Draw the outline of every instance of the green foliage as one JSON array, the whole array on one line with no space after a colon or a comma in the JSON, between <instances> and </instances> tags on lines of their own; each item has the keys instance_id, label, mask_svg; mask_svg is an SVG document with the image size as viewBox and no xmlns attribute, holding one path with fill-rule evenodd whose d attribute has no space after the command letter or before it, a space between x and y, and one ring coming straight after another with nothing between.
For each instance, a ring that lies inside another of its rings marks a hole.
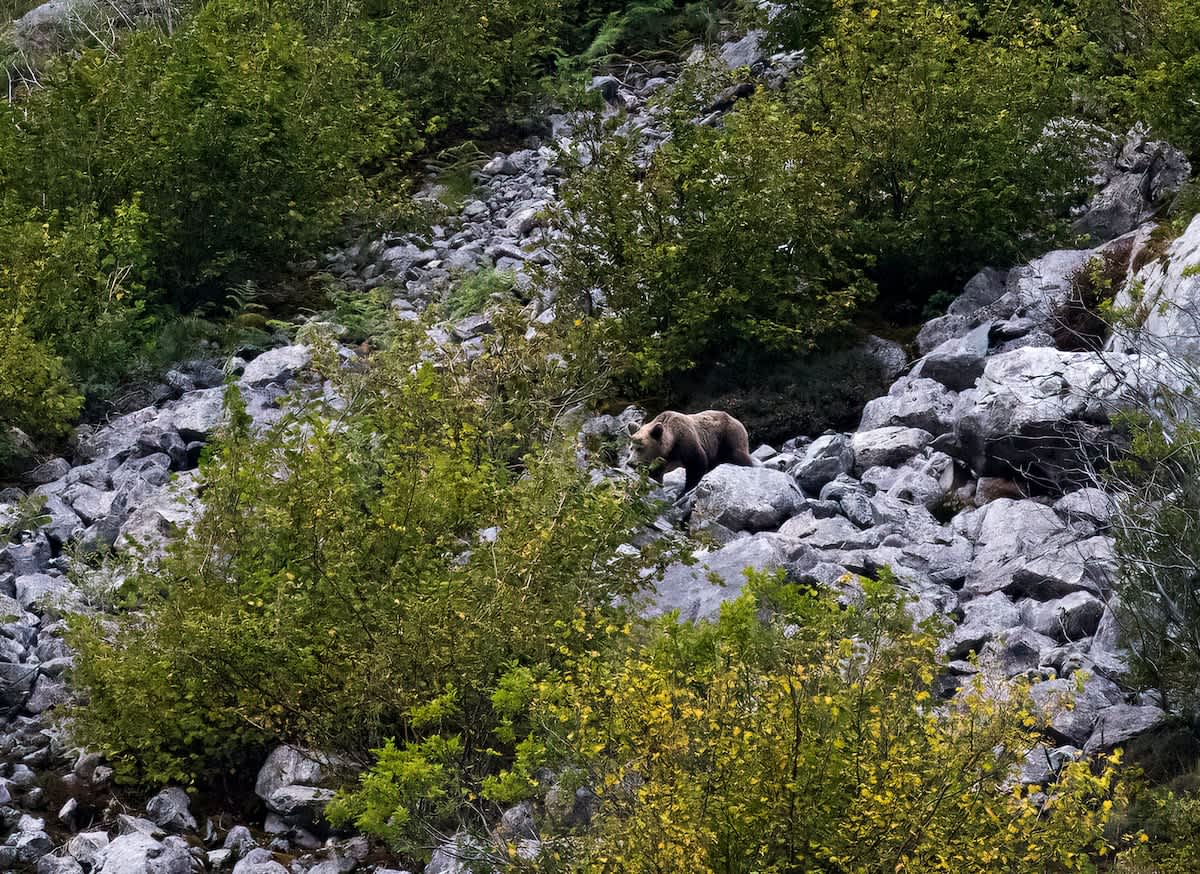
<instances>
[{"instance_id":1,"label":"green foliage","mask_svg":"<svg viewBox=\"0 0 1200 874\"><path fill-rule=\"evenodd\" d=\"M1093 75L1087 90L1109 110L1129 121L1141 120L1150 123L1157 135L1190 152L1193 159L1200 157L1200 113L1194 99L1200 88L1200 9L1190 0L1079 0L1079 14L1090 35Z\"/></svg>"},{"instance_id":2,"label":"green foliage","mask_svg":"<svg viewBox=\"0 0 1200 874\"><path fill-rule=\"evenodd\" d=\"M592 288L602 290L615 316L604 325L615 345L628 354L632 377L648 388L714 362L736 367L765 353L792 354L809 350L819 338L846 325L856 305L871 293L845 246L846 203L827 182L835 170L817 144L823 135L810 133L774 98L762 93L729 119L723 131L693 125L680 113L670 139L655 153L643 174L637 163L637 141L630 137L611 138L592 164L574 178L564 195L566 236L560 259L562 284L588 310Z\"/></svg>"},{"instance_id":3,"label":"green foliage","mask_svg":"<svg viewBox=\"0 0 1200 874\"><path fill-rule=\"evenodd\" d=\"M704 373L696 386L684 382L678 389L682 405L694 409L721 409L738 418L757 439L775 446L799 434L821 434L828 430L856 429L867 401L886 394L892 380L877 358L853 345L854 338L837 338L803 358L775 363L768 369L748 369L742 372L726 368L715 368Z\"/></svg>"},{"instance_id":4,"label":"green foliage","mask_svg":"<svg viewBox=\"0 0 1200 874\"><path fill-rule=\"evenodd\" d=\"M514 288L514 275L510 272L484 268L470 274L456 282L449 292L446 303L447 312L451 318L461 318L469 314L481 312L494 295L510 295Z\"/></svg>"},{"instance_id":5,"label":"green foliage","mask_svg":"<svg viewBox=\"0 0 1200 874\"><path fill-rule=\"evenodd\" d=\"M1151 790L1147 798L1138 798L1136 806L1142 827L1135 836L1132 848L1119 856L1116 871L1120 874L1188 874L1200 868L1200 796L1195 790L1178 792L1166 787Z\"/></svg>"},{"instance_id":6,"label":"green foliage","mask_svg":"<svg viewBox=\"0 0 1200 874\"><path fill-rule=\"evenodd\" d=\"M883 302L900 318L916 315L930 288L954 288L984 263L1013 261L1062 237L1068 205L1079 195L1082 150L1071 128L1046 126L1069 106L1069 66L1078 53L1077 29L1028 14L990 13L982 18L968 4L898 0L868 6L839 0L831 5L804 75L782 96L761 94L739 104L719 129L695 125L695 118L724 82L693 70L675 101L671 137L642 171L631 138L609 138L604 149L567 189L566 250L561 260L566 287L586 304L591 288L603 291L615 312L612 337L643 386L660 387L694 370L723 365L744 369L754 356L786 360L840 329L877 285Z\"/></svg>"},{"instance_id":7,"label":"green foliage","mask_svg":"<svg viewBox=\"0 0 1200 874\"><path fill-rule=\"evenodd\" d=\"M1135 683L1164 691L1170 704L1192 714L1200 712L1195 678L1200 675L1200 645L1196 636L1200 625L1200 610L1195 583L1200 557L1197 523L1200 518L1200 430L1187 419L1177 419L1160 411L1154 415L1139 414L1123 417L1130 431L1129 455L1110 470L1114 490L1123 495L1121 513L1115 528L1115 547L1118 563L1122 631L1130 647L1130 660Z\"/></svg>"},{"instance_id":8,"label":"green foliage","mask_svg":"<svg viewBox=\"0 0 1200 874\"><path fill-rule=\"evenodd\" d=\"M435 4L422 0L374 0L365 4L366 20L362 26L363 37L387 83L416 121L418 130L429 136L450 128L486 131L511 105L529 101L540 77L547 72L562 17L560 0L444 0Z\"/></svg>"},{"instance_id":9,"label":"green foliage","mask_svg":"<svg viewBox=\"0 0 1200 874\"><path fill-rule=\"evenodd\" d=\"M998 5L982 16L971 4L900 0L865 5L844 0L835 0L827 32L793 94L796 109L830 148L837 173L828 180L852 204L854 251L876 254L871 273L886 297L901 301L914 290L956 286L982 264L1019 260L1020 255L1042 250L1063 234L1066 207L1077 197L1083 173L1080 144L1066 129L1048 137L1046 125L1069 107L1070 70L1081 40L1074 25L1042 19L1036 12Z\"/></svg>"},{"instance_id":10,"label":"green foliage","mask_svg":"<svg viewBox=\"0 0 1200 874\"><path fill-rule=\"evenodd\" d=\"M570 0L566 4L566 23L563 41L565 50L571 55L568 66L572 68L589 69L594 64L606 62L623 53L636 53L664 43L680 42L689 38L706 39L714 34L719 9L728 4L717 2L681 2L677 0Z\"/></svg>"},{"instance_id":11,"label":"green foliage","mask_svg":"<svg viewBox=\"0 0 1200 874\"><path fill-rule=\"evenodd\" d=\"M189 305L214 285L279 268L288 258L303 254L338 225L344 212L363 195L362 164L406 144L394 102L346 40L307 40L284 6L251 0L213 0L171 36L143 30L124 39L115 55L95 49L53 68L44 86L19 105L6 106L0 122L0 173L8 204L47 210L71 210L90 204L103 219L136 202L148 217L141 231L147 258L136 278L169 289L176 304Z\"/></svg>"},{"instance_id":12,"label":"green foliage","mask_svg":"<svg viewBox=\"0 0 1200 874\"><path fill-rule=\"evenodd\" d=\"M568 679L541 684L533 712L545 728L540 735L560 764L586 774L601 800L598 818L581 838L553 845L566 857L562 870L630 872L685 871L771 872L1094 871L1093 860L1109 851L1103 828L1125 793L1110 762L1093 773L1084 762L1070 764L1048 791L1049 801L1006 783L1011 770L1039 739L1038 724L1020 687L1002 696L978 683L953 702L935 707L928 688L938 668L934 628L915 628L888 581L862 581L864 596L859 606L843 610L831 594L752 575L748 593L724 607L718 623L683 624L667 619L643 645L633 645L620 657L582 659Z\"/></svg>"},{"instance_id":13,"label":"green foliage","mask_svg":"<svg viewBox=\"0 0 1200 874\"><path fill-rule=\"evenodd\" d=\"M607 635L615 598L638 584L632 559L609 560L638 517L627 493L615 486L593 486L574 463L571 440L559 430L564 411L587 399L585 385L596 364L570 335L551 336L550 328L525 341L520 314L502 317L489 354L473 362L458 359L412 366L422 353L417 330L403 331L364 368L337 367L337 355L321 353L347 409L297 408L262 437L251 433L235 392L229 398L231 424L206 470L205 512L188 539L177 541L159 568L132 577L124 595L140 612L74 621L71 638L78 655L72 681L88 703L71 714L71 727L79 741L105 753L123 781L193 781L248 766L267 743L283 740L367 761L372 749L385 750L386 771L362 789L370 804L347 801L344 816L405 831L408 814L395 812L417 793L431 804L413 812L427 825L436 782L456 802L456 786L477 787L513 753L514 723L492 705L498 681L519 666L541 671ZM510 728L506 744L489 736L501 721ZM397 809L378 813L379 798L393 799Z\"/></svg>"},{"instance_id":14,"label":"green foliage","mask_svg":"<svg viewBox=\"0 0 1200 874\"><path fill-rule=\"evenodd\" d=\"M16 428L32 438L51 438L61 436L68 431L82 403L82 398L71 387L61 360L50 354L30 338L24 326L22 311L5 312L0 308L0 372L5 376L0 382L0 466L5 465L21 452L22 448L13 440L9 429Z\"/></svg>"}]
</instances>

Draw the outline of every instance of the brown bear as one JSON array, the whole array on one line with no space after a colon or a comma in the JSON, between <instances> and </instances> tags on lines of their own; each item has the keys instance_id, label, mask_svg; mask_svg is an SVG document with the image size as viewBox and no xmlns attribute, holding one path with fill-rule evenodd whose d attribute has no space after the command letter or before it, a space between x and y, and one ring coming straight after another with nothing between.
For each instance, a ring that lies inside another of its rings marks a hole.
<instances>
[{"instance_id":1,"label":"brown bear","mask_svg":"<svg viewBox=\"0 0 1200 874\"><path fill-rule=\"evenodd\" d=\"M631 462L640 465L652 465L651 476L661 483L664 473L682 466L687 470L685 492L691 491L705 474L723 462L743 466L755 466L755 460L750 456L747 430L737 419L722 411L709 410L693 414L666 411L639 428L631 423ZM661 459L666 463L656 464Z\"/></svg>"}]
</instances>

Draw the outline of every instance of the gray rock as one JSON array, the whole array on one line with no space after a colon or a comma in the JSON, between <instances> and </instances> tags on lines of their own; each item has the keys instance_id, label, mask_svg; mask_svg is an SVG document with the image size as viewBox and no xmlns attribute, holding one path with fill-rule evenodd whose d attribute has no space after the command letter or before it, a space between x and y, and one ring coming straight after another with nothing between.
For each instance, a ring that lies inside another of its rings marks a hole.
<instances>
[{"instance_id":1,"label":"gray rock","mask_svg":"<svg viewBox=\"0 0 1200 874\"><path fill-rule=\"evenodd\" d=\"M165 835L164 830L151 820L126 814L118 814L117 821L119 833L123 835L130 834L140 834L151 837L158 838Z\"/></svg>"},{"instance_id":2,"label":"gray rock","mask_svg":"<svg viewBox=\"0 0 1200 874\"><path fill-rule=\"evenodd\" d=\"M1042 662L1042 654L1054 648L1056 642L1050 638L1031 629L1018 626L1002 632L984 645L980 653L979 661L982 666L994 669L1006 678L1012 678L1026 673L1037 668Z\"/></svg>"},{"instance_id":3,"label":"gray rock","mask_svg":"<svg viewBox=\"0 0 1200 874\"><path fill-rule=\"evenodd\" d=\"M222 848L233 850L234 854L239 858L258 845L247 827L239 825L229 829L222 844Z\"/></svg>"},{"instance_id":4,"label":"gray rock","mask_svg":"<svg viewBox=\"0 0 1200 874\"><path fill-rule=\"evenodd\" d=\"M893 426L857 432L852 437L852 445L855 457L855 470L859 472L874 466L894 467L912 458L928 445L933 435L922 429Z\"/></svg>"},{"instance_id":5,"label":"gray rock","mask_svg":"<svg viewBox=\"0 0 1200 874\"><path fill-rule=\"evenodd\" d=\"M183 441L206 440L224 422L224 390L220 388L212 388L189 392L177 401L170 403L157 417L154 424L162 432L177 431ZM162 445L155 442L156 451Z\"/></svg>"},{"instance_id":6,"label":"gray rock","mask_svg":"<svg viewBox=\"0 0 1200 874\"><path fill-rule=\"evenodd\" d=\"M194 472L187 472L179 475L168 485L140 501L137 507L122 524L114 545L122 552L138 547L148 555L160 555L168 539L186 526L198 515L200 508L198 495L199 481Z\"/></svg>"},{"instance_id":7,"label":"gray rock","mask_svg":"<svg viewBox=\"0 0 1200 874\"><path fill-rule=\"evenodd\" d=\"M1007 291L1016 295L1019 302L1019 311L1038 325L1048 328L1053 326L1053 319L1058 309L1068 301L1073 280L1076 275L1097 253L1093 250L1059 250L1050 252L1010 272L1007 282Z\"/></svg>"},{"instance_id":8,"label":"gray rock","mask_svg":"<svg viewBox=\"0 0 1200 874\"><path fill-rule=\"evenodd\" d=\"M1116 565L1111 538L1100 536L1076 540L1074 532L1064 532L1060 535L1048 539L1036 553L1030 554L1025 564L1013 570L1010 592L1029 594L1038 598L1050 598L1080 591L1103 594L1111 587Z\"/></svg>"},{"instance_id":9,"label":"gray rock","mask_svg":"<svg viewBox=\"0 0 1200 874\"><path fill-rule=\"evenodd\" d=\"M869 401L864 410L858 430L867 431L887 426L901 426L922 429L935 436L953 431L956 395L937 381L908 375L896 381L889 390L888 395Z\"/></svg>"},{"instance_id":10,"label":"gray rock","mask_svg":"<svg viewBox=\"0 0 1200 874\"><path fill-rule=\"evenodd\" d=\"M1085 752L1092 754L1120 745L1134 738L1153 731L1166 722L1166 714L1161 708L1151 705L1142 705L1116 704L1100 711L1093 732L1084 745Z\"/></svg>"},{"instance_id":11,"label":"gray rock","mask_svg":"<svg viewBox=\"0 0 1200 874\"><path fill-rule=\"evenodd\" d=\"M0 548L0 573L9 573L15 576L43 573L48 570L51 558L51 551L48 539L40 535L21 543L12 543Z\"/></svg>"},{"instance_id":12,"label":"gray rock","mask_svg":"<svg viewBox=\"0 0 1200 874\"><path fill-rule=\"evenodd\" d=\"M854 452L850 436L841 434L833 434L819 437L808 446L798 464L789 471L804 490L811 493L818 492L821 488L841 475L851 472L854 464Z\"/></svg>"},{"instance_id":13,"label":"gray rock","mask_svg":"<svg viewBox=\"0 0 1200 874\"><path fill-rule=\"evenodd\" d=\"M743 37L735 41L724 44L719 51L719 58L726 68L733 70L744 67L751 68L765 60L764 42L767 34L762 30L751 30Z\"/></svg>"},{"instance_id":14,"label":"gray rock","mask_svg":"<svg viewBox=\"0 0 1200 874\"><path fill-rule=\"evenodd\" d=\"M783 525L778 534L818 550L851 550L870 549L879 546L889 531L879 527L861 529L844 517L821 518L808 511L804 511Z\"/></svg>"},{"instance_id":15,"label":"gray rock","mask_svg":"<svg viewBox=\"0 0 1200 874\"><path fill-rule=\"evenodd\" d=\"M485 314L472 314L459 321L451 329L452 333L460 342L483 335L492 333L494 328L491 317Z\"/></svg>"},{"instance_id":16,"label":"gray rock","mask_svg":"<svg viewBox=\"0 0 1200 874\"><path fill-rule=\"evenodd\" d=\"M864 492L848 491L838 499L838 504L844 516L856 526L863 529L873 527L877 522L874 506Z\"/></svg>"},{"instance_id":17,"label":"gray rock","mask_svg":"<svg viewBox=\"0 0 1200 874\"><path fill-rule=\"evenodd\" d=\"M70 857L59 857L47 855L39 859L37 865L37 874L83 874L83 869L78 861Z\"/></svg>"},{"instance_id":18,"label":"gray rock","mask_svg":"<svg viewBox=\"0 0 1200 874\"><path fill-rule=\"evenodd\" d=\"M960 391L973 387L984 371L984 361L988 353L991 322L985 322L962 336L946 340L920 359L911 374L915 377L931 379L954 391Z\"/></svg>"},{"instance_id":19,"label":"gray rock","mask_svg":"<svg viewBox=\"0 0 1200 874\"><path fill-rule=\"evenodd\" d=\"M980 651L984 644L1020 624L1020 615L1015 605L1000 591L972 600L965 606L963 622L955 628L943 642L942 647L948 659L964 658L972 651Z\"/></svg>"},{"instance_id":20,"label":"gray rock","mask_svg":"<svg viewBox=\"0 0 1200 874\"><path fill-rule=\"evenodd\" d=\"M1077 233L1086 234L1097 240L1108 240L1129 232L1151 217L1163 200L1177 192L1190 175L1191 168L1184 153L1163 142L1147 141L1144 129L1136 128L1131 130L1115 159L1111 158L1111 175L1106 185L1093 197L1084 213L1075 221L1073 228Z\"/></svg>"},{"instance_id":21,"label":"gray rock","mask_svg":"<svg viewBox=\"0 0 1200 874\"><path fill-rule=\"evenodd\" d=\"M894 341L872 335L867 337L854 348L861 354L872 359L878 364L885 380L892 381L899 377L908 364L908 357L901 345Z\"/></svg>"},{"instance_id":22,"label":"gray rock","mask_svg":"<svg viewBox=\"0 0 1200 874\"><path fill-rule=\"evenodd\" d=\"M507 809L502 815L497 831L504 840L509 841L524 838L536 839L539 835L533 816L532 802L526 801Z\"/></svg>"},{"instance_id":23,"label":"gray rock","mask_svg":"<svg viewBox=\"0 0 1200 874\"><path fill-rule=\"evenodd\" d=\"M486 176L515 176L520 174L520 169L515 162L505 155L497 155L482 168L481 173Z\"/></svg>"},{"instance_id":24,"label":"gray rock","mask_svg":"<svg viewBox=\"0 0 1200 874\"><path fill-rule=\"evenodd\" d=\"M197 823L190 811L190 800L186 792L181 787L167 787L149 800L146 806L147 815L156 824L170 831L193 831L197 829Z\"/></svg>"},{"instance_id":25,"label":"gray rock","mask_svg":"<svg viewBox=\"0 0 1200 874\"><path fill-rule=\"evenodd\" d=\"M431 856L430 862L425 867L424 874L472 874L478 864L487 860L487 851L478 841L468 835L460 833L436 849Z\"/></svg>"},{"instance_id":26,"label":"gray rock","mask_svg":"<svg viewBox=\"0 0 1200 874\"><path fill-rule=\"evenodd\" d=\"M1054 679L1036 683L1030 687L1030 697L1037 711L1047 720L1050 731L1067 743L1082 747L1091 736L1101 711L1119 701L1121 696L1119 688L1111 682L1093 675L1085 680L1081 690L1077 690L1077 684L1072 680Z\"/></svg>"},{"instance_id":27,"label":"gray rock","mask_svg":"<svg viewBox=\"0 0 1200 874\"><path fill-rule=\"evenodd\" d=\"M86 461L110 458L125 458L136 448L138 438L150 423L157 418L160 412L151 406L115 419L106 426L87 432L80 432L76 448L77 454Z\"/></svg>"},{"instance_id":28,"label":"gray rock","mask_svg":"<svg viewBox=\"0 0 1200 874\"><path fill-rule=\"evenodd\" d=\"M320 819L325 807L334 796L333 790L303 785L286 785L275 790L266 801L267 808L286 818L313 821Z\"/></svg>"},{"instance_id":29,"label":"gray rock","mask_svg":"<svg viewBox=\"0 0 1200 874\"><path fill-rule=\"evenodd\" d=\"M1060 599L1042 602L1029 599L1019 603L1022 620L1029 628L1061 642L1074 641L1094 634L1104 610L1104 603L1089 593L1082 591L1076 591Z\"/></svg>"},{"instance_id":30,"label":"gray rock","mask_svg":"<svg viewBox=\"0 0 1200 874\"><path fill-rule=\"evenodd\" d=\"M982 309L991 306L1000 300L1007 291L1009 273L991 268L984 268L967 282L962 293L947 309L948 315L972 316Z\"/></svg>"},{"instance_id":31,"label":"gray rock","mask_svg":"<svg viewBox=\"0 0 1200 874\"><path fill-rule=\"evenodd\" d=\"M1110 678L1120 677L1128 673L1129 667L1121 631L1117 617L1120 601L1118 597L1111 598L1101 618L1089 647L1088 655L1098 673Z\"/></svg>"},{"instance_id":32,"label":"gray rock","mask_svg":"<svg viewBox=\"0 0 1200 874\"><path fill-rule=\"evenodd\" d=\"M115 491L104 491L82 483L78 483L67 488L62 494L62 499L67 503L87 526L108 515L112 507Z\"/></svg>"},{"instance_id":33,"label":"gray rock","mask_svg":"<svg viewBox=\"0 0 1200 874\"><path fill-rule=\"evenodd\" d=\"M282 745L275 748L260 769L256 779L255 794L266 803L279 788L294 785L319 785L325 776L325 772L318 754L303 751L291 746Z\"/></svg>"},{"instance_id":34,"label":"gray rock","mask_svg":"<svg viewBox=\"0 0 1200 874\"><path fill-rule=\"evenodd\" d=\"M285 384L308 366L311 360L311 350L305 345L293 345L274 349L262 354L247 364L241 378L242 383L251 386L264 386L271 383Z\"/></svg>"},{"instance_id":35,"label":"gray rock","mask_svg":"<svg viewBox=\"0 0 1200 874\"><path fill-rule=\"evenodd\" d=\"M66 844L66 849L69 855L88 868L94 867L96 861L100 853L110 842L107 833L102 831L91 831L77 834L71 837Z\"/></svg>"},{"instance_id":36,"label":"gray rock","mask_svg":"<svg viewBox=\"0 0 1200 874\"><path fill-rule=\"evenodd\" d=\"M1054 503L1053 507L1068 523L1081 522L1089 524L1098 529L1105 529L1109 527L1114 509L1113 498L1100 489L1090 487L1076 490L1066 494Z\"/></svg>"},{"instance_id":37,"label":"gray rock","mask_svg":"<svg viewBox=\"0 0 1200 874\"><path fill-rule=\"evenodd\" d=\"M920 505L932 510L942 504L948 491L940 480L926 473L914 470L902 470L894 479L886 493L895 500Z\"/></svg>"},{"instance_id":38,"label":"gray rock","mask_svg":"<svg viewBox=\"0 0 1200 874\"><path fill-rule=\"evenodd\" d=\"M45 830L45 823L43 819L27 815L21 815L17 824L15 833L9 835L6 843L14 849L17 861L30 865L52 852L54 845ZM26 799L29 800L30 793L26 793Z\"/></svg>"},{"instance_id":39,"label":"gray rock","mask_svg":"<svg viewBox=\"0 0 1200 874\"><path fill-rule=\"evenodd\" d=\"M1200 262L1200 214L1191 221L1183 234L1172 243L1163 257L1147 262L1116 296L1114 306L1132 309L1134 288L1139 292L1137 313L1141 320L1134 330L1120 331L1109 340L1108 350L1158 352L1191 362L1200 361L1200 277L1195 271Z\"/></svg>"},{"instance_id":40,"label":"gray rock","mask_svg":"<svg viewBox=\"0 0 1200 874\"><path fill-rule=\"evenodd\" d=\"M22 475L22 480L27 483L35 485L47 484L66 476L70 470L70 464L64 458L53 458L33 468Z\"/></svg>"},{"instance_id":41,"label":"gray rock","mask_svg":"<svg viewBox=\"0 0 1200 874\"><path fill-rule=\"evenodd\" d=\"M1080 751L1075 746L1066 745L1057 747L1038 746L1027 753L1019 769L1019 781L1023 784L1043 785L1054 781L1065 766L1078 759Z\"/></svg>"},{"instance_id":42,"label":"gray rock","mask_svg":"<svg viewBox=\"0 0 1200 874\"><path fill-rule=\"evenodd\" d=\"M1064 530L1064 523L1050 508L1031 500L997 499L963 520L965 537L976 542L976 548L966 582L966 590L975 594L984 594L1011 587L1014 575L1026 566L1032 557L1043 555L1050 557L1044 547L1051 538Z\"/></svg>"},{"instance_id":43,"label":"gray rock","mask_svg":"<svg viewBox=\"0 0 1200 874\"><path fill-rule=\"evenodd\" d=\"M42 673L37 678L29 698L25 704L25 711L34 714L41 714L68 700L70 696L65 683L60 680L54 679Z\"/></svg>"},{"instance_id":44,"label":"gray rock","mask_svg":"<svg viewBox=\"0 0 1200 874\"><path fill-rule=\"evenodd\" d=\"M65 578L43 574L29 574L15 578L16 599L22 609L40 613L51 609L68 608L73 604L78 602L79 596L78 590Z\"/></svg>"},{"instance_id":45,"label":"gray rock","mask_svg":"<svg viewBox=\"0 0 1200 874\"><path fill-rule=\"evenodd\" d=\"M190 874L192 865L191 855L184 849L176 846L169 846L145 834L135 832L120 836L101 849L95 857L95 874ZM281 868L282 874L287 873Z\"/></svg>"},{"instance_id":46,"label":"gray rock","mask_svg":"<svg viewBox=\"0 0 1200 874\"><path fill-rule=\"evenodd\" d=\"M273 854L269 850L258 848L251 851L234 866L233 874L289 874L288 870L282 865L274 860Z\"/></svg>"},{"instance_id":47,"label":"gray rock","mask_svg":"<svg viewBox=\"0 0 1200 874\"><path fill-rule=\"evenodd\" d=\"M42 509L42 513L50 517L50 522L41 529L52 543L61 546L71 541L81 535L85 527L74 510L57 495L49 495Z\"/></svg>"},{"instance_id":48,"label":"gray rock","mask_svg":"<svg viewBox=\"0 0 1200 874\"><path fill-rule=\"evenodd\" d=\"M1139 405L1162 394L1164 385L1173 385L1172 377L1152 358L1111 354L1102 359L1096 354L1029 347L989 358L970 403L961 411L956 426L956 437L978 475L1008 476L1017 471L1026 478L1058 483L1070 480L1074 472L1083 469L1083 460L1104 451L1111 444L1110 413Z\"/></svg>"},{"instance_id":49,"label":"gray rock","mask_svg":"<svg viewBox=\"0 0 1200 874\"><path fill-rule=\"evenodd\" d=\"M653 617L678 609L681 621L695 621L714 618L718 614L721 604L739 596L746 582L745 569L768 571L785 567L793 553L785 539L776 534L765 533L739 539L712 552L701 550L696 552L694 564L677 563L670 565L652 595L652 601L644 611L644 616Z\"/></svg>"},{"instance_id":50,"label":"gray rock","mask_svg":"<svg viewBox=\"0 0 1200 874\"><path fill-rule=\"evenodd\" d=\"M964 315L947 314L926 322L919 331L916 340L918 351L923 357L946 342L966 335L972 327L970 319Z\"/></svg>"},{"instance_id":51,"label":"gray rock","mask_svg":"<svg viewBox=\"0 0 1200 874\"><path fill-rule=\"evenodd\" d=\"M791 477L781 472L761 467L745 467L723 464L706 474L694 491L695 500L690 523L693 530L708 523L715 523L735 532L744 531L754 532L777 528L803 506L804 496Z\"/></svg>"}]
</instances>

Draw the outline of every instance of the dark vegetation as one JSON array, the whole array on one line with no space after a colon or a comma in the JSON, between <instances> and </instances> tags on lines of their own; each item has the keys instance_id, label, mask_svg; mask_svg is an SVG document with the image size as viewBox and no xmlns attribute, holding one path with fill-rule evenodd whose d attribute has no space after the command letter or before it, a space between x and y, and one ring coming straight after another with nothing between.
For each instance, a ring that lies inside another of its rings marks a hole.
<instances>
[{"instance_id":1,"label":"dark vegetation","mask_svg":"<svg viewBox=\"0 0 1200 874\"><path fill-rule=\"evenodd\" d=\"M431 834L493 819L504 804L539 794L548 767L562 786L591 785L607 802L594 830L538 861L543 870L1090 871L1128 836L1104 831L1127 791L1110 766L1066 768L1047 809L1002 788L1010 764L1039 728L1022 694L967 696L962 709L932 710L936 628L915 627L887 582L866 582L863 602L845 610L829 595L758 579L715 625L640 624L623 605L654 558L618 551L645 518L633 486L595 485L574 463L570 424L580 408L613 396L711 399L750 421L761 440L848 423L882 378L848 351L864 306L906 322L984 263L1015 261L1065 239L1065 208L1083 194L1079 146L1052 119L1075 115L1119 127L1141 117L1197 155L1200 18L1189 0L1077 0L991 4L967 0L791 1L771 28L780 45L807 51L806 71L780 92L756 88L719 127L692 125L712 95L747 76L692 69L666 105L673 138L645 167L611 129L591 132L607 148L567 184L559 301L578 310L526 341L519 315L501 316L485 357L442 367L420 362L419 334L391 323L383 300L327 295L338 321L379 349L356 369L326 368L352 410L297 409L274 430L255 436L231 391L231 424L206 461L205 515L155 572L133 572L115 614L74 619L75 739L105 753L126 784L214 785L280 741L321 748L367 768L330 811L420 860ZM44 60L38 85L0 107L0 456L11 426L45 442L63 435L89 400L222 329L232 309L260 318L251 289L288 286L289 266L340 235L405 220L405 182L416 164L469 137L495 137L617 55L666 58L737 10L720 3L604 0L380 0L361 4L215 0L184 10L173 28L147 28ZM1194 469L1151 430L1133 448L1163 471L1145 511L1164 532L1193 519ZM1184 796L1164 798L1153 819L1170 870L1185 870L1198 808ZM1191 631L1144 650L1155 680L1182 697L1200 669ZM1071 334L1098 343L1102 328L1085 317L1111 293L1110 264L1078 277ZM466 313L507 287L503 276L482 273L454 290L450 309ZM1167 561L1200 541L1190 536L1146 540ZM1194 575L1167 580L1190 611ZM1195 628L1187 614L1150 630ZM598 288L614 316L593 318Z\"/></svg>"}]
</instances>

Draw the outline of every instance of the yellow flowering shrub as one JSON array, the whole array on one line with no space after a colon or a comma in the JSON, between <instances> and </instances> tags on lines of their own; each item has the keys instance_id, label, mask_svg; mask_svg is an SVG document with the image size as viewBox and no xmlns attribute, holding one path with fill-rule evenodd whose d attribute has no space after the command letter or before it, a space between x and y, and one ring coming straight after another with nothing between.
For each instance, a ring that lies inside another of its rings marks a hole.
<instances>
[{"instance_id":1,"label":"yellow flowering shrub","mask_svg":"<svg viewBox=\"0 0 1200 874\"><path fill-rule=\"evenodd\" d=\"M535 710L564 766L601 796L600 814L585 836L561 840L537 863L540 868L595 872L1066 872L1095 870L1095 860L1112 852L1103 831L1125 790L1115 776L1115 760L1067 765L1056 783L1037 795L1010 783L1013 770L1040 735L1024 689L1005 692L977 684L947 704L930 696L938 664L936 628L914 626L889 583L864 581L865 601L843 610L828 592L799 589L759 576L742 598L727 605L717 623L693 625L668 621L617 659L584 661L559 684L543 684Z\"/></svg>"}]
</instances>

